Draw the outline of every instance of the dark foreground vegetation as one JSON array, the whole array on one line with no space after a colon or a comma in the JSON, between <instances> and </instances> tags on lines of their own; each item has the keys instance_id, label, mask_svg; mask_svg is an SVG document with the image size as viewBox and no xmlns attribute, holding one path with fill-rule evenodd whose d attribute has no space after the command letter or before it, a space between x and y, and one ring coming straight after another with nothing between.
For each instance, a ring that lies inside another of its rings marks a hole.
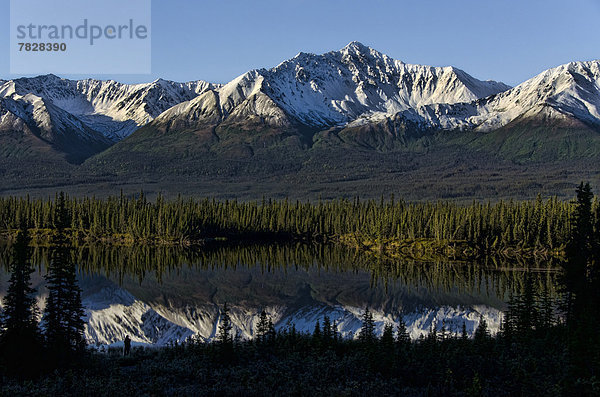
<instances>
[{"instance_id":1,"label":"dark foreground vegetation","mask_svg":"<svg viewBox=\"0 0 600 397\"><path fill-rule=\"evenodd\" d=\"M511 297L501 332L491 337L483 320L472 338L432 329L428 337L411 342L402 323L396 330L387 326L381 337L375 337L373 320L367 308L358 341L341 339L330 319L324 318L311 335L297 333L292 323L277 332L263 311L257 330L257 337L251 341L237 341L232 332L227 306L222 308L217 341L209 344L197 340L163 349L134 350L131 355L121 357L119 352L99 353L82 349L81 303L78 288L73 277L73 263L63 251L66 241L54 241L48 279L50 293L40 329L30 286L31 269L26 224L21 224L14 250L10 286L4 301L0 339L0 395L323 395L494 395L598 395L600 391L600 317L597 312L600 302L600 234L597 212L589 186L581 184L577 192L577 200L573 205L561 204L569 216L561 283L563 290L558 299L551 299L548 294L534 292L532 278L527 278L522 294ZM52 214L58 237L68 235L73 216L72 208L60 197ZM34 350L20 349L34 346Z\"/></svg>"},{"instance_id":2,"label":"dark foreground vegetation","mask_svg":"<svg viewBox=\"0 0 600 397\"><path fill-rule=\"evenodd\" d=\"M220 341L211 344L193 343L162 349L134 349L130 356L123 357L120 350L105 354L88 353L67 367L25 382L4 378L0 393L8 395L169 395L258 395L463 395L467 396L488 395L556 395L567 394L582 395L600 392L594 378L570 365L568 346L563 342L567 336L564 326L534 330L522 337L504 336L492 338L481 329L473 339L436 334L416 342L409 342L405 334L390 332L379 338L370 337L355 341L339 339L324 329L314 335L295 334L291 329L249 342Z\"/></svg>"}]
</instances>

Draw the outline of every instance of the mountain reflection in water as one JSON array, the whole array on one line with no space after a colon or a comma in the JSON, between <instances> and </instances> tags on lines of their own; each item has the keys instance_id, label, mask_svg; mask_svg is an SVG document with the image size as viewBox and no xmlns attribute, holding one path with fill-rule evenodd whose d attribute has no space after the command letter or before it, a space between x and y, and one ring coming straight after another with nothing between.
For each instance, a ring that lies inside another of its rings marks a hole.
<instances>
[{"instance_id":1,"label":"mountain reflection in water","mask_svg":"<svg viewBox=\"0 0 600 397\"><path fill-rule=\"evenodd\" d=\"M526 273L530 275L536 289L547 288L551 294L556 294L557 267L547 262L486 260L478 263L438 262L423 262L407 260L384 260L335 245L294 245L273 245L211 246L200 249L186 249L171 247L110 247L102 246L73 248L72 255L80 267L79 280L88 321L86 337L91 344L118 344L128 334L135 343L161 345L184 340L195 334L208 341L215 336L219 321L219 311L224 303L228 304L235 332L242 338L252 338L260 311L264 309L271 317L277 328L295 326L297 330L311 332L317 322L327 316L336 323L340 333L346 337L355 337L361 325L361 314L367 306L373 313L377 330L381 332L385 323L396 323L402 317L412 338L427 334L432 328L458 334L464 323L470 334L479 325L480 315L487 321L491 333L498 331L509 296L522 292ZM46 293L43 276L47 260L47 248L35 248L32 261L38 270L32 281L39 292L41 306ZM7 246L0 248L0 262L4 270L0 274L0 294L4 294L8 277L6 270L10 252Z\"/></svg>"}]
</instances>

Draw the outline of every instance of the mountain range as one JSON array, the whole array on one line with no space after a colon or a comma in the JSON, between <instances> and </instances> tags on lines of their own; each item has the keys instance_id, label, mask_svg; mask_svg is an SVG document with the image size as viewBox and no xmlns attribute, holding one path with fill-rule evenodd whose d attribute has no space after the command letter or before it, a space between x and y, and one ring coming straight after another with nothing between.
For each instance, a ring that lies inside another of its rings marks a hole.
<instances>
[{"instance_id":1,"label":"mountain range","mask_svg":"<svg viewBox=\"0 0 600 397\"><path fill-rule=\"evenodd\" d=\"M139 189L254 198L264 194L303 197L353 195L372 196L396 192L412 198L479 198L526 197L541 193L567 195L581 178L599 182L598 163L600 152L600 61L573 62L550 69L513 88L497 81L481 81L454 67L435 67L402 63L355 41L341 49L320 55L301 53L273 68L252 70L223 85L199 81L179 83L159 79L149 84L126 85L112 81L85 80L73 81L51 75L0 82L0 195L23 191L44 193L57 188L78 192L110 193L118 186L127 190Z\"/></svg>"}]
</instances>

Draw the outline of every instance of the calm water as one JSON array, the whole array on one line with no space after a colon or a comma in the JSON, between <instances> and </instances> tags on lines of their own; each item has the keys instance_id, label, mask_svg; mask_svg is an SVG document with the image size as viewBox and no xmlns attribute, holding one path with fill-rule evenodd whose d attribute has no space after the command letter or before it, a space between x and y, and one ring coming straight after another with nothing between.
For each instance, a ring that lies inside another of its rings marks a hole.
<instances>
[{"instance_id":1,"label":"calm water","mask_svg":"<svg viewBox=\"0 0 600 397\"><path fill-rule=\"evenodd\" d=\"M482 263L466 263L398 261L383 261L371 256L335 246L310 246L302 245L268 246L211 247L200 250L184 250L179 248L93 247L72 249L73 259L79 266L79 280L88 322L86 336L91 344L117 344L129 334L136 343L159 345L183 340L195 334L209 340L214 336L219 319L219 310L226 301L230 307L235 330L243 339L252 337L258 314L264 309L270 314L277 328L294 326L301 331L312 331L316 322L326 315L337 323L339 331L347 337L354 337L361 324L360 317L366 306L372 311L379 330L387 323L396 323L403 318L413 339L427 333L433 327L458 333L464 322L471 333L477 326L481 315L485 318L492 332L498 329L510 295L519 293L526 277L531 277L536 288L556 293L557 268L547 263L487 260ZM38 270L33 279L42 307L45 293L44 278L48 249L34 249L32 260ZM6 267L10 257L10 247L0 249L0 295L4 294L8 278Z\"/></svg>"}]
</instances>

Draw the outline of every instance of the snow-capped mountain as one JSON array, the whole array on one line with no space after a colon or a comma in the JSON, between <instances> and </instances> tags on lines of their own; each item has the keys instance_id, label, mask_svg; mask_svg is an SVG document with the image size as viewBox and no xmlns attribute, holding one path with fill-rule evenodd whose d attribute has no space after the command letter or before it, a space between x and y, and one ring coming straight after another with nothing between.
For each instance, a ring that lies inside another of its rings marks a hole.
<instances>
[{"instance_id":1,"label":"snow-capped mountain","mask_svg":"<svg viewBox=\"0 0 600 397\"><path fill-rule=\"evenodd\" d=\"M489 97L467 103L449 104L437 104L413 108L400 114L408 119L423 123L433 128L444 129L474 129L478 131L492 131L508 124L519 117L532 117L543 116L552 119L573 118L592 125L600 125L600 61L590 61L586 62L573 62L549 69L513 88Z\"/></svg>"},{"instance_id":2,"label":"snow-capped mountain","mask_svg":"<svg viewBox=\"0 0 600 397\"><path fill-rule=\"evenodd\" d=\"M220 174L223 168L236 175L238 169L253 169L244 163L232 168L228 160L259 158L278 163L257 165L259 169L298 169L311 164L310 158L322 159L321 150L358 148L379 151L438 149L454 157L457 149L500 157L510 162L567 160L597 156L598 129L600 125L600 61L574 62L548 70L514 88L495 81L481 81L456 68L405 64L354 41L340 50L319 55L302 53L272 68L252 70L223 85L200 81L181 83L159 80L146 84L127 85L112 81L85 80L73 81L51 75L0 82L3 131L19 132L25 124L39 140L20 141L18 134L0 135L2 146L0 159L11 169L12 153L30 151L32 160L50 150L75 164L94 156L81 167L92 176L99 173L121 175L136 171L155 175L156 171L165 172L164 164L173 162L171 170L183 170L187 173ZM346 154L338 153L334 169L347 169ZM451 132L474 131L474 135L462 140ZM60 140L44 139L44 135L64 137ZM207 166L207 152L216 164Z\"/></svg>"},{"instance_id":3,"label":"snow-capped mountain","mask_svg":"<svg viewBox=\"0 0 600 397\"><path fill-rule=\"evenodd\" d=\"M0 97L10 98L32 94L77 117L88 128L101 133L115 143L156 118L156 125L167 125L169 129L195 129L223 124L262 124L279 128L310 127L314 130L375 124L398 116L429 129L453 130L460 129L492 130L503 126L520 116L539 112L545 105L560 113L594 124L600 123L599 61L574 62L548 70L514 88L495 81L481 81L454 67L435 67L402 63L358 42L352 42L340 50L319 55L301 53L273 68L249 71L222 86L201 81L178 83L159 79L151 83L129 85L111 81L88 80L72 81L51 75L0 82Z\"/></svg>"},{"instance_id":4,"label":"snow-capped mountain","mask_svg":"<svg viewBox=\"0 0 600 397\"><path fill-rule=\"evenodd\" d=\"M29 146L39 146L47 159L50 147L55 153L63 153L68 161L77 163L89 156L110 146L112 142L103 135L89 127L74 115L58 107L48 100L33 94L28 93L23 96L16 94L0 98L0 132L4 133L3 155L11 151L18 152L22 150L31 150L31 147L23 148L14 147L15 142L27 141ZM15 141L7 141L11 138ZM20 137L15 136L16 132Z\"/></svg>"},{"instance_id":5,"label":"snow-capped mountain","mask_svg":"<svg viewBox=\"0 0 600 397\"><path fill-rule=\"evenodd\" d=\"M177 83L160 79L151 83L127 85L110 80L104 81L90 79L77 81L65 79L52 75L30 78L23 78L0 83L0 97L12 97L33 94L80 119L87 127L101 133L113 141L117 141L127 136L140 126L145 124L169 108L181 102L189 100L207 90L219 87L203 81L196 81L185 83Z\"/></svg>"},{"instance_id":6,"label":"snow-capped mountain","mask_svg":"<svg viewBox=\"0 0 600 397\"><path fill-rule=\"evenodd\" d=\"M491 81L481 81L456 68L405 64L357 42L352 42L342 49L320 55L301 53L271 69L253 70L242 75L223 86L173 108L159 117L156 123L180 125L192 122L205 123L253 121L257 119L268 125L282 127L297 124L322 129L351 122L359 117L375 113L392 114L429 104L467 102L505 91L510 88L502 83Z\"/></svg>"},{"instance_id":7,"label":"snow-capped mountain","mask_svg":"<svg viewBox=\"0 0 600 397\"><path fill-rule=\"evenodd\" d=\"M284 62L271 70L263 71L265 92L285 111L305 124L324 126L348 122L362 115L377 112L392 114L408 109L430 104L467 102L501 92L511 88L504 84L492 81L479 81L461 70L451 67L436 67L406 64L381 53L358 42L352 42L341 50L319 55L301 53L292 59Z\"/></svg>"},{"instance_id":8,"label":"snow-capped mountain","mask_svg":"<svg viewBox=\"0 0 600 397\"><path fill-rule=\"evenodd\" d=\"M40 135L45 139L51 140L70 131L79 131L79 138L90 140L107 141L104 137L96 131L90 128L82 122L76 117L53 104L53 102L33 94L28 93L23 96L16 95L4 98L0 98L0 108L2 112L2 118L0 122L0 127L6 129L15 124L7 124L14 120L19 120L39 130Z\"/></svg>"}]
</instances>

